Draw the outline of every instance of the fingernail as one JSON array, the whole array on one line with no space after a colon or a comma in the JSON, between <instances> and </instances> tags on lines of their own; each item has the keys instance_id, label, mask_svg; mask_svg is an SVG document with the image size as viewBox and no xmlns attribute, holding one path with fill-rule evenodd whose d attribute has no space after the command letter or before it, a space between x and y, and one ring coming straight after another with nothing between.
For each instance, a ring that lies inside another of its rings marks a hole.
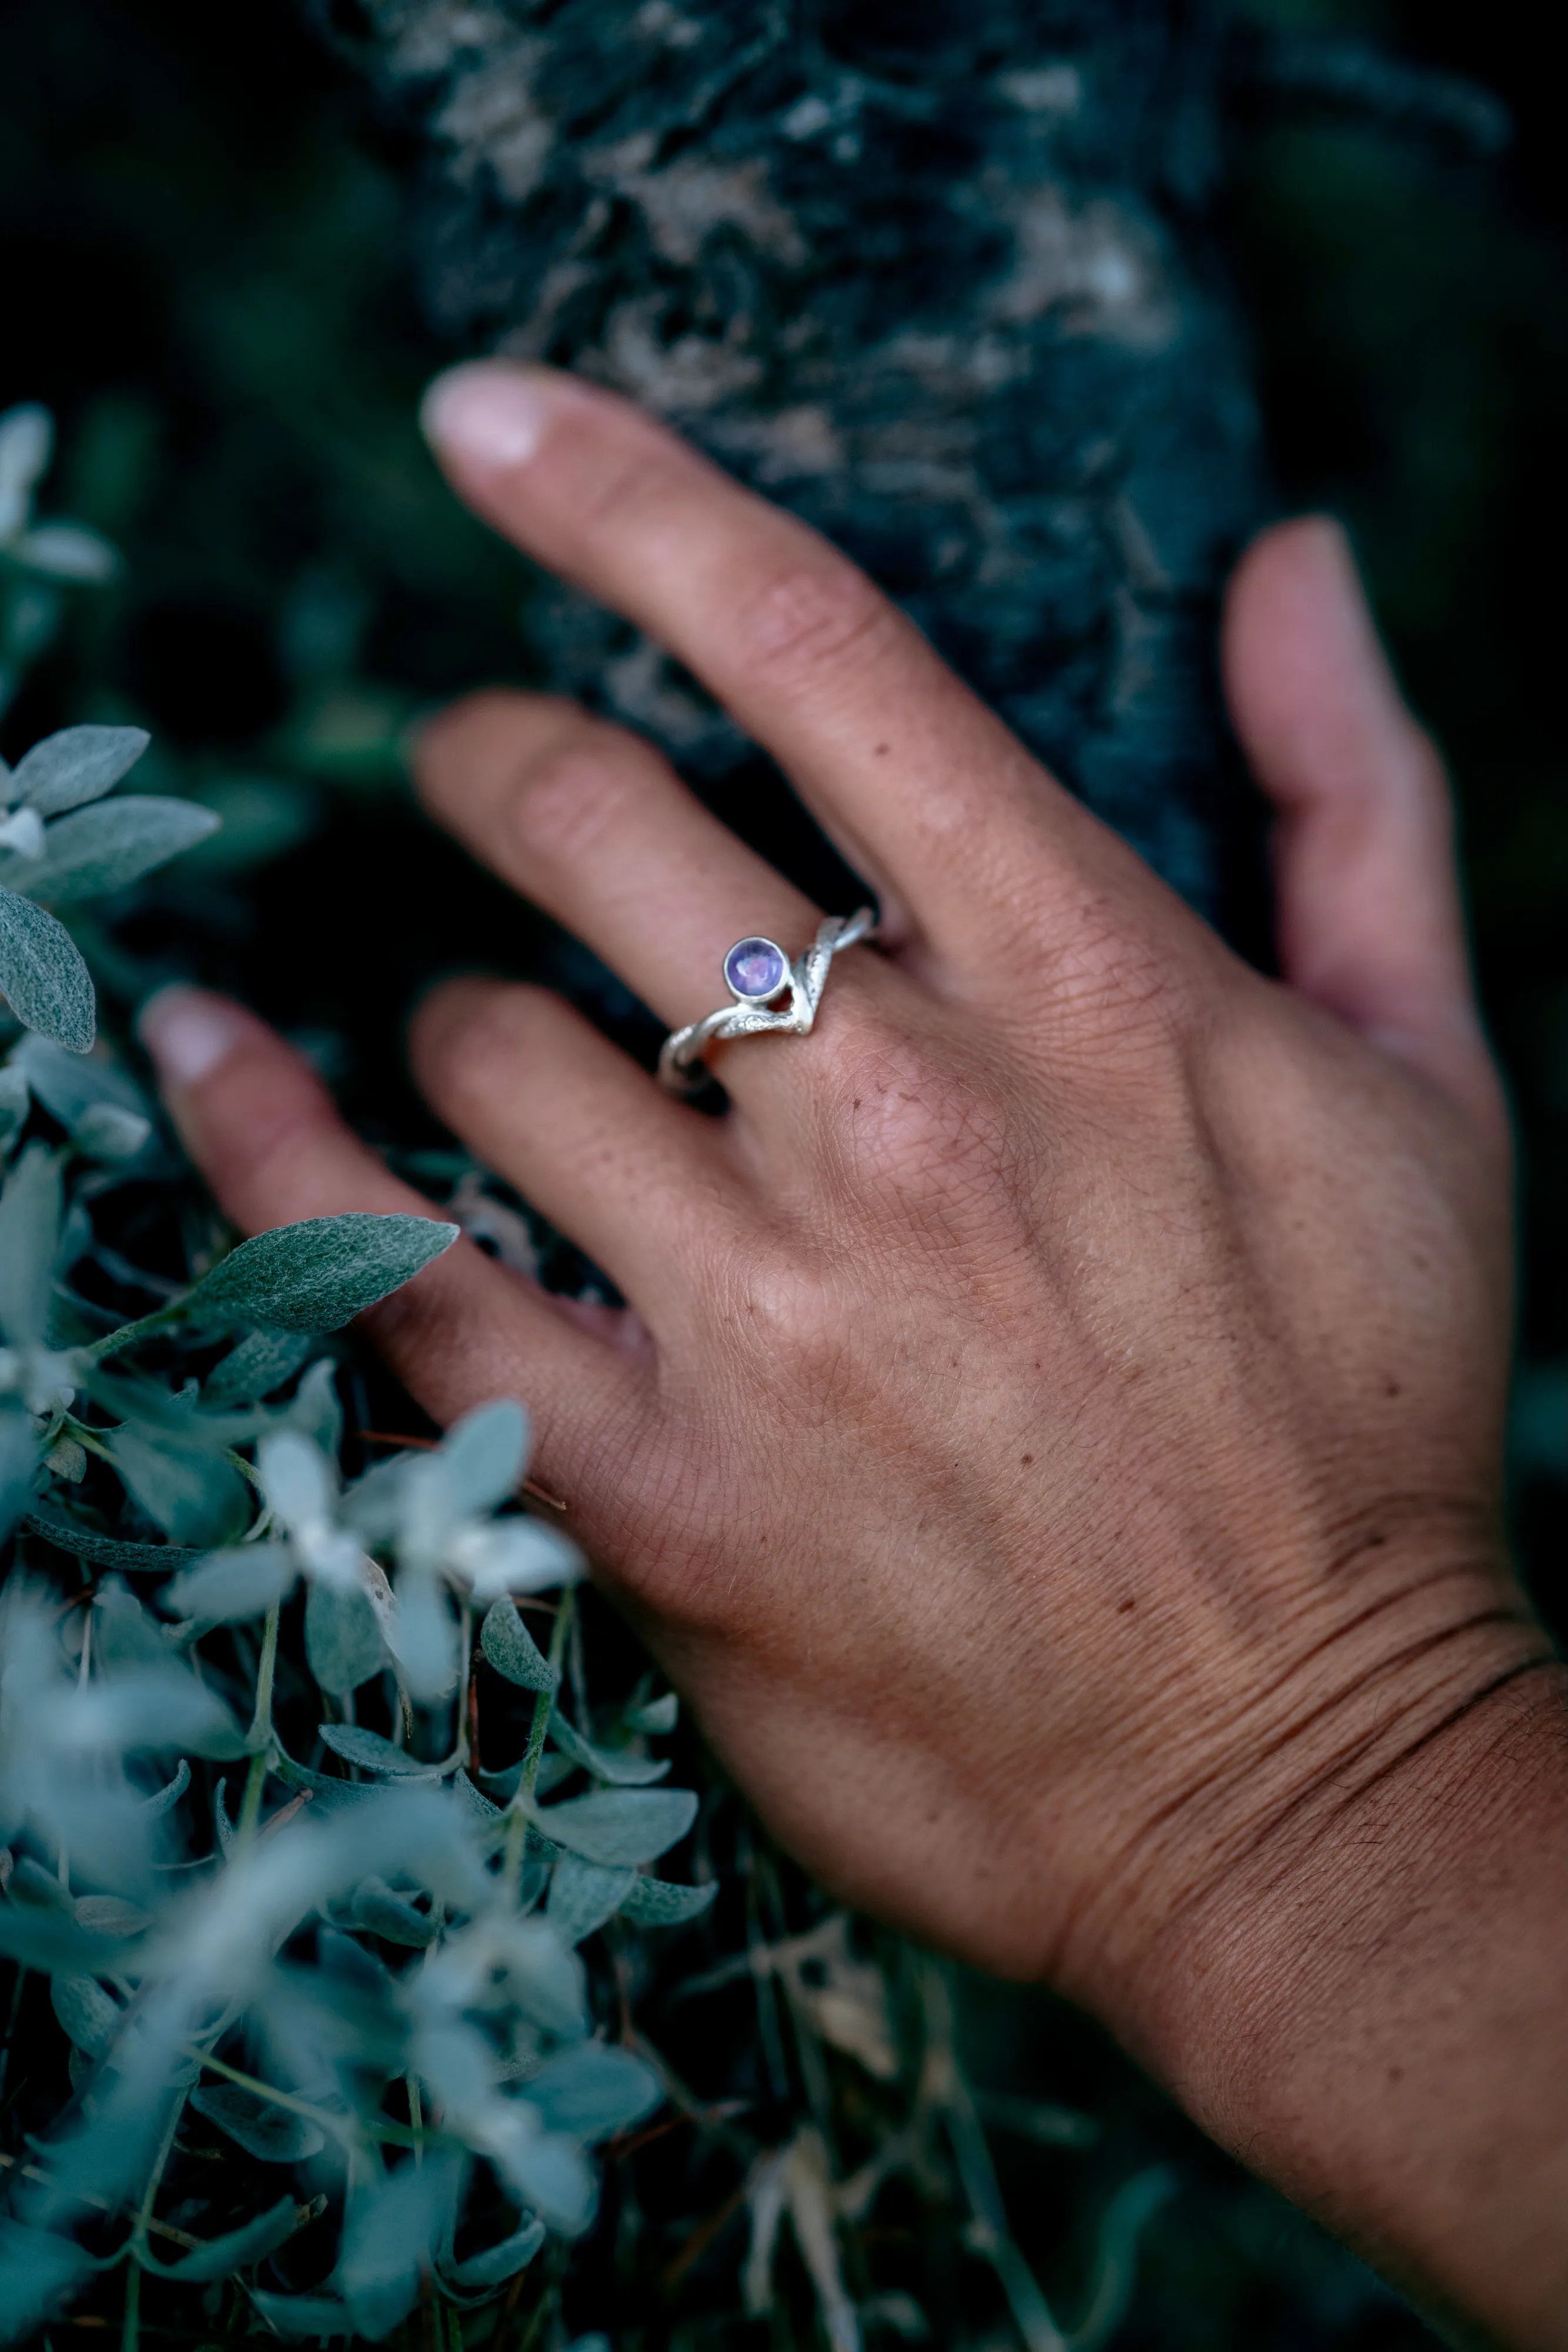
<instances>
[{"instance_id":1,"label":"fingernail","mask_svg":"<svg viewBox=\"0 0 1568 2352\"><path fill-rule=\"evenodd\" d=\"M520 466L535 454L560 391L552 373L500 362L476 362L445 372L428 387L421 405L419 423L427 438L440 449L479 468L493 470Z\"/></svg>"},{"instance_id":2,"label":"fingernail","mask_svg":"<svg viewBox=\"0 0 1568 2352\"><path fill-rule=\"evenodd\" d=\"M194 1085L222 1062L242 1040L250 1025L247 1014L225 999L189 986L175 984L160 991L144 1003L137 1016L136 1028L163 1087L178 1089Z\"/></svg>"}]
</instances>

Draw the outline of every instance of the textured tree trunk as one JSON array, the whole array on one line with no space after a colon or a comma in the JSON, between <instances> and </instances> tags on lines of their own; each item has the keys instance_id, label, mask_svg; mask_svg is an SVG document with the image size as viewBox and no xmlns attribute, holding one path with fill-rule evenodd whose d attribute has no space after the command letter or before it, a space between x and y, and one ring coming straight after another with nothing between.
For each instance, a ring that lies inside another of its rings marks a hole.
<instances>
[{"instance_id":1,"label":"textured tree trunk","mask_svg":"<svg viewBox=\"0 0 1568 2352\"><path fill-rule=\"evenodd\" d=\"M424 143L420 268L431 313L456 341L564 363L641 398L745 478L825 530L905 604L945 653L1062 777L1201 908L1225 921L1249 890L1251 834L1224 749L1214 684L1213 628L1221 578L1265 504L1258 415L1230 290L1212 260L1207 212L1218 181L1223 24L1210 0L365 0L347 43ZM736 730L652 647L577 595L551 589L531 604L528 622L546 677L659 739L729 820L830 891L832 877Z\"/></svg>"}]
</instances>

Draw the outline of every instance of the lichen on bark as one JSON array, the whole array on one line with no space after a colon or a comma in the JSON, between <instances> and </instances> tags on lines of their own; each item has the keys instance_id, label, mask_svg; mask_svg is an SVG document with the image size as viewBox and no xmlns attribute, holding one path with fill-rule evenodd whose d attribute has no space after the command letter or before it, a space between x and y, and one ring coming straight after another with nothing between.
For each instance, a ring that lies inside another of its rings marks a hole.
<instances>
[{"instance_id":1,"label":"lichen on bark","mask_svg":"<svg viewBox=\"0 0 1568 2352\"><path fill-rule=\"evenodd\" d=\"M1207 0L364 0L352 29L334 28L421 136L425 161L417 245L426 303L456 344L567 364L647 403L741 477L829 532L906 606L942 650L1060 774L1204 911L1224 917L1229 871L1244 841L1212 683L1217 591L1267 496L1246 345L1210 232L1221 148L1223 16ZM686 678L623 625L567 591L534 598L528 623L547 677L653 735L744 831L759 796L757 756Z\"/></svg>"}]
</instances>

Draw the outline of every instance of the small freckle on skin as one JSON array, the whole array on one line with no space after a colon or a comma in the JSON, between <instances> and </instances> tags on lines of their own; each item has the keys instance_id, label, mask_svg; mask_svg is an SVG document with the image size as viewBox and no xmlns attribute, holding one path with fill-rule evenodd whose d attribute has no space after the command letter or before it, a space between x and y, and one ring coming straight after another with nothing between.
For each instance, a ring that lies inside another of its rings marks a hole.
<instances>
[{"instance_id":1,"label":"small freckle on skin","mask_svg":"<svg viewBox=\"0 0 1568 2352\"><path fill-rule=\"evenodd\" d=\"M1401 1385L1397 1381L1390 1380L1385 1382L1385 1394L1388 1397L1397 1397L1401 1392Z\"/></svg>"},{"instance_id":2,"label":"small freckle on skin","mask_svg":"<svg viewBox=\"0 0 1568 2352\"><path fill-rule=\"evenodd\" d=\"M1135 1599L1129 1598L1118 1604L1117 1613L1122 1614L1129 1613L1134 1611L1137 1605Z\"/></svg>"},{"instance_id":3,"label":"small freckle on skin","mask_svg":"<svg viewBox=\"0 0 1568 2352\"><path fill-rule=\"evenodd\" d=\"M887 743L880 743L875 748L875 756L883 756L888 753L890 747Z\"/></svg>"},{"instance_id":4,"label":"small freckle on skin","mask_svg":"<svg viewBox=\"0 0 1568 2352\"><path fill-rule=\"evenodd\" d=\"M1021 1458L1022 1466L1030 1466L1034 1459L1033 1454L1025 1454Z\"/></svg>"}]
</instances>

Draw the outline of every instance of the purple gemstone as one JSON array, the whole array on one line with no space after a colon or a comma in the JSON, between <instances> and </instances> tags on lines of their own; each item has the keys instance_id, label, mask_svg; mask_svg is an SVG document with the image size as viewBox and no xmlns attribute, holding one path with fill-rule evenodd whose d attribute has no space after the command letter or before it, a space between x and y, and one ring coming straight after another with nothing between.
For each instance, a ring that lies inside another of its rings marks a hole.
<instances>
[{"instance_id":1,"label":"purple gemstone","mask_svg":"<svg viewBox=\"0 0 1568 2352\"><path fill-rule=\"evenodd\" d=\"M724 971L727 982L737 996L750 1002L765 1002L779 992L788 977L788 964L782 952L772 941L758 937L744 939L730 949L725 960Z\"/></svg>"}]
</instances>

